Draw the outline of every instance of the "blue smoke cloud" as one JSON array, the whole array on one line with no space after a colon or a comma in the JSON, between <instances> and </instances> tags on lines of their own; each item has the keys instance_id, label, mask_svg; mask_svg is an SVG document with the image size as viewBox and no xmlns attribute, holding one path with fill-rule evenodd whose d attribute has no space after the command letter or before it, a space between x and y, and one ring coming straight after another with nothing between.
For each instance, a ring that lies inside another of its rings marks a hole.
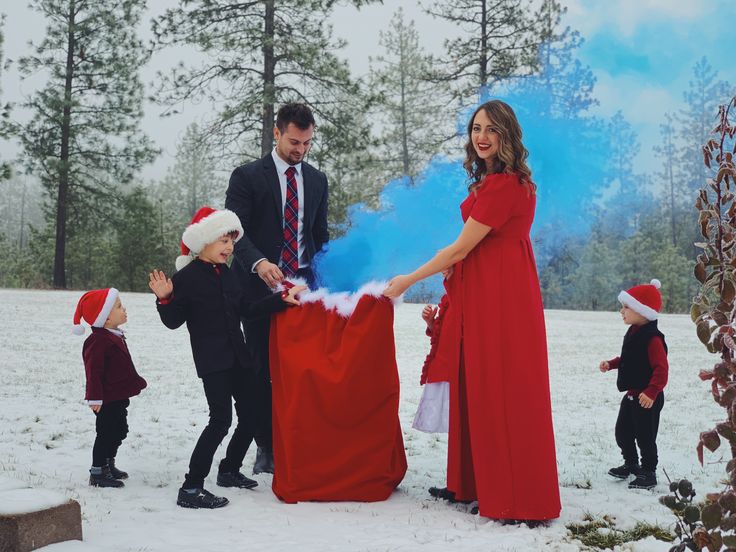
<instances>
[{"instance_id":1,"label":"blue smoke cloud","mask_svg":"<svg viewBox=\"0 0 736 552\"><path fill-rule=\"evenodd\" d=\"M351 229L345 236L330 243L328 251L318 256L315 262L319 283L333 291L354 291L367 281L388 279L397 274L410 272L431 258L437 250L451 243L459 234L462 224L459 206L467 194L468 180L460 159L438 158L431 160L412 188L404 178L389 183L381 194L381 211L372 211L361 205L355 206L350 213ZM549 96L535 90L528 84L500 98L510 104L515 110L524 131L524 142L530 153L529 160L538 189L537 212L532 234L538 255L566 236L587 231L589 223L586 213L591 201L597 197L607 181L606 162L607 141L600 122L588 117L566 118L549 115ZM437 297L442 291L441 278L437 277L413 289L415 294ZM458 127L463 132L475 106L459 115ZM482 91L480 101L486 101L489 95Z\"/></svg>"}]
</instances>

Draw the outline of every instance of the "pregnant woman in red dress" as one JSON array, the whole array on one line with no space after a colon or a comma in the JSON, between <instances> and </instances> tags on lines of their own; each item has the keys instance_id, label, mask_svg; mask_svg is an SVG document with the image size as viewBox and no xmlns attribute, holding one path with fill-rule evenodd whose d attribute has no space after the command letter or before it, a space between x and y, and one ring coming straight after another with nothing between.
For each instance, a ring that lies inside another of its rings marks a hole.
<instances>
[{"instance_id":1,"label":"pregnant woman in red dress","mask_svg":"<svg viewBox=\"0 0 736 552\"><path fill-rule=\"evenodd\" d=\"M468 196L460 206L465 225L455 242L438 252L431 260L410 274L393 277L383 294L396 298L417 282L433 274L450 271L449 292L450 308L459 310L457 335L461 335L460 357L450 377L450 419L447 481L449 490L458 501L477 501L480 515L501 520L547 520L559 517L560 503L549 388L546 336L541 295L529 233L535 212L536 192L526 160L528 154L521 141L521 129L512 108L496 99L479 106L469 122L465 166L472 182Z\"/></svg>"}]
</instances>

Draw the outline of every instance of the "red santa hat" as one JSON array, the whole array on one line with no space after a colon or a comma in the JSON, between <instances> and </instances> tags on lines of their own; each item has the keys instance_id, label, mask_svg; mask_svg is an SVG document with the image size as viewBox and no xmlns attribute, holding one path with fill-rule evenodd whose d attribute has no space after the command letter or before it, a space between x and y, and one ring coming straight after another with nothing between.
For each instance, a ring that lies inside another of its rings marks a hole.
<instances>
[{"instance_id":1,"label":"red santa hat","mask_svg":"<svg viewBox=\"0 0 736 552\"><path fill-rule=\"evenodd\" d=\"M216 241L220 237L231 232L237 232L236 242L243 236L243 228L237 215L232 211L225 209L217 210L205 205L196 212L190 224L183 233L181 243L181 256L177 257L175 265L177 270L181 270L190 263L193 257L200 253L205 246Z\"/></svg>"},{"instance_id":2,"label":"red santa hat","mask_svg":"<svg viewBox=\"0 0 736 552\"><path fill-rule=\"evenodd\" d=\"M650 321L657 320L659 312L662 306L662 299L659 290L661 286L660 280L652 279L650 284L637 285L625 291L621 291L617 297L620 303L641 315Z\"/></svg>"},{"instance_id":3,"label":"red santa hat","mask_svg":"<svg viewBox=\"0 0 736 552\"><path fill-rule=\"evenodd\" d=\"M85 330L81 323L82 318L92 327L103 327L119 295L118 289L112 288L105 288L107 289L92 290L85 293L79 300L75 312L73 320L74 324L72 332L77 335L83 335Z\"/></svg>"}]
</instances>

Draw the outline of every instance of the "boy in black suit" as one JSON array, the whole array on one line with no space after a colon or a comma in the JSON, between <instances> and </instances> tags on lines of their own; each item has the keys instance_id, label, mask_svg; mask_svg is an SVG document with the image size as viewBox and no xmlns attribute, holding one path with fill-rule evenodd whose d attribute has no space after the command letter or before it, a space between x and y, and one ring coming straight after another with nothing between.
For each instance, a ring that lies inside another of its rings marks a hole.
<instances>
[{"instance_id":1,"label":"boy in black suit","mask_svg":"<svg viewBox=\"0 0 736 552\"><path fill-rule=\"evenodd\" d=\"M127 321L127 313L121 303L118 290L114 288L87 291L79 300L75 311L73 333L81 335L85 332L81 322L82 318L90 324L93 333L85 340L82 353L85 367L86 379L85 399L96 417L96 437L93 448L89 485L101 487L124 487L123 479L128 479L128 474L115 466L115 459L118 449L128 432L127 413L130 398L139 394L147 385L145 380L137 374L122 332L118 327Z\"/></svg>"},{"instance_id":2,"label":"boy in black suit","mask_svg":"<svg viewBox=\"0 0 736 552\"><path fill-rule=\"evenodd\" d=\"M236 215L230 211L203 207L195 215L182 237L182 254L176 261L178 271L170 281L161 271L154 271L150 276L149 286L157 296L157 308L162 321L169 329L176 329L186 322L198 375L202 380L209 408L209 421L195 446L184 482L178 494L177 504L183 507L198 508L218 508L228 504L227 498L216 496L204 489L204 480L209 472L215 452L227 433L232 421L232 398L239 421L227 448L226 456L219 464L217 484L224 487L253 488L258 484L238 471L255 432L254 394L258 385L252 359L246 347L240 324L241 317L256 318L280 311L290 305L298 305L297 294L307 288L298 286L279 294L273 294L253 303L245 300L239 283L226 263L232 253L234 244L244 233Z\"/></svg>"},{"instance_id":3,"label":"boy in black suit","mask_svg":"<svg viewBox=\"0 0 736 552\"><path fill-rule=\"evenodd\" d=\"M231 175L226 195L225 207L233 211L240 218L245 234L235 247L233 270L237 275L248 298L253 300L272 294L271 290L286 278L298 277L305 280L310 287L314 287L315 276L312 265L315 256L328 243L328 184L326 175L305 161L311 147L315 124L313 113L307 105L300 103L287 103L278 110L274 130L274 149L261 158L236 168ZM259 427L255 439L259 447L253 473L273 473L271 406L271 388L269 368L269 317L252 320L243 320L247 344L253 355L264 392L257 395L257 403Z\"/></svg>"}]
</instances>

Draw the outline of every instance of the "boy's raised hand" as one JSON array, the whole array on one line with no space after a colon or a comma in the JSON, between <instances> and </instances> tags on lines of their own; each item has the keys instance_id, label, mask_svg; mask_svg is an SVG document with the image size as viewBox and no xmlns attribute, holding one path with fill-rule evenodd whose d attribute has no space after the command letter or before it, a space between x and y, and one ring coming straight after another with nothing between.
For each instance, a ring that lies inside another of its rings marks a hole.
<instances>
[{"instance_id":1,"label":"boy's raised hand","mask_svg":"<svg viewBox=\"0 0 736 552\"><path fill-rule=\"evenodd\" d=\"M603 373L604 373L610 370L610 365L608 361L602 361L599 366L600 371Z\"/></svg>"},{"instance_id":2,"label":"boy's raised hand","mask_svg":"<svg viewBox=\"0 0 736 552\"><path fill-rule=\"evenodd\" d=\"M308 289L308 287L304 285L295 285L289 289L287 294L282 296L283 301L288 304L300 306L300 302L296 296L303 291Z\"/></svg>"},{"instance_id":3,"label":"boy's raised hand","mask_svg":"<svg viewBox=\"0 0 736 552\"><path fill-rule=\"evenodd\" d=\"M159 300L169 298L173 292L173 284L170 279L167 279L163 271L154 270L153 272L149 274L149 286Z\"/></svg>"}]
</instances>

